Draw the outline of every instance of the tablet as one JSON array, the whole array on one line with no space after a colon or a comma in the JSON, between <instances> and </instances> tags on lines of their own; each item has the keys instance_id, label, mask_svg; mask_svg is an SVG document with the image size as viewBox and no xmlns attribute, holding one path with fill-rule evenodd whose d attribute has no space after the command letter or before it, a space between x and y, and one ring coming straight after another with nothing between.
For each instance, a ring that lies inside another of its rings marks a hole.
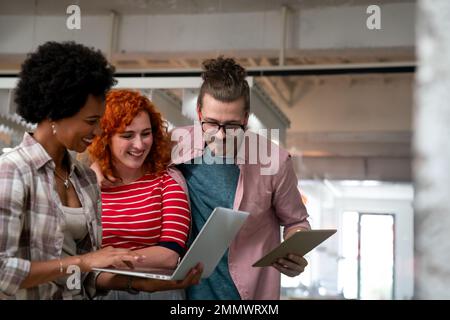
<instances>
[{"instance_id":1,"label":"tablet","mask_svg":"<svg viewBox=\"0 0 450 320\"><path fill-rule=\"evenodd\" d=\"M253 267L263 267L270 266L279 258L285 257L289 254L295 254L301 256L303 256L312 250L332 235L338 230L334 229L318 229L316 230L309 230L299 231L294 234L259 260L253 264Z\"/></svg>"}]
</instances>

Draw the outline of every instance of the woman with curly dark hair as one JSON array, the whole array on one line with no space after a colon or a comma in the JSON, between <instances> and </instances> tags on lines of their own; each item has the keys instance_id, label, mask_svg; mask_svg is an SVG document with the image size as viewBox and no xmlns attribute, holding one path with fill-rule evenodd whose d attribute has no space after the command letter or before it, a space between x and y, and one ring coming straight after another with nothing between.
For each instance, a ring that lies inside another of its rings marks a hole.
<instances>
[{"instance_id":1,"label":"woman with curly dark hair","mask_svg":"<svg viewBox=\"0 0 450 320\"><path fill-rule=\"evenodd\" d=\"M94 173L71 157L68 151L83 152L101 132L98 123L104 112L105 94L115 82L113 76L114 69L100 52L72 42L49 42L40 46L37 51L29 55L22 66L17 87L15 100L18 106L18 112L26 121L38 124L34 133L25 133L22 144L0 157L0 298L13 299L79 299L92 298L96 293L96 289L138 289L150 291L184 287L199 280L193 273L182 282L165 282L140 279L131 285L130 278L106 273L92 272L93 268L112 266L131 266L139 262L139 254L123 248L110 248L100 249L101 243L100 196Z\"/></svg>"},{"instance_id":2,"label":"woman with curly dark hair","mask_svg":"<svg viewBox=\"0 0 450 320\"><path fill-rule=\"evenodd\" d=\"M112 90L106 96L106 112L101 120L102 134L97 137L88 149L96 170L100 170L103 175L118 178L114 186L102 187L102 205L103 247L130 249L137 254L144 255L145 259L136 265L143 267L173 269L177 264L179 257L185 253L187 239L190 227L190 211L186 193L184 189L185 183L181 173L167 167L171 159L171 144L165 123L154 105L144 96L138 92L127 90ZM124 292L114 291L106 298L113 299L183 299L185 294L181 289L150 294L144 293L131 296Z\"/></svg>"}]
</instances>

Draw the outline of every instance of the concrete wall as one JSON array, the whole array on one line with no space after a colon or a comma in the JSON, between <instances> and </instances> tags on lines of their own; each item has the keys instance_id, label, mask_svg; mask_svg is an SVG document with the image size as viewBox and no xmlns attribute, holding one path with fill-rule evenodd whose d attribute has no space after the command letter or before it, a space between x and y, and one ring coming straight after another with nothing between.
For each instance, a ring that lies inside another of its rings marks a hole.
<instances>
[{"instance_id":1,"label":"concrete wall","mask_svg":"<svg viewBox=\"0 0 450 320\"><path fill-rule=\"evenodd\" d=\"M432 1L419 1L418 28L418 44L419 68L416 86L416 112L415 123L416 133L414 141L415 157L415 182L417 189L415 208L415 248L417 276L415 283L415 299L450 299L450 266L448 262L450 258L450 244L449 240L450 218L450 124L450 39L449 28L450 2L444 0Z\"/></svg>"},{"instance_id":2,"label":"concrete wall","mask_svg":"<svg viewBox=\"0 0 450 320\"><path fill-rule=\"evenodd\" d=\"M291 152L297 156L299 174L304 177L313 178L317 176L332 179L376 179L394 181L411 181L411 153L413 94L413 75L377 75L362 77L348 77L340 76L316 79L306 78L300 82L302 94L293 108L284 108L283 111L292 122L287 134L287 145Z\"/></svg>"},{"instance_id":3,"label":"concrete wall","mask_svg":"<svg viewBox=\"0 0 450 320\"><path fill-rule=\"evenodd\" d=\"M305 89L302 90L302 96L292 108L283 110L292 122L290 132L379 132L383 131L396 132L410 131L412 127L412 101L413 75L376 75L361 77L338 76L318 79L311 78L303 80Z\"/></svg>"}]
</instances>

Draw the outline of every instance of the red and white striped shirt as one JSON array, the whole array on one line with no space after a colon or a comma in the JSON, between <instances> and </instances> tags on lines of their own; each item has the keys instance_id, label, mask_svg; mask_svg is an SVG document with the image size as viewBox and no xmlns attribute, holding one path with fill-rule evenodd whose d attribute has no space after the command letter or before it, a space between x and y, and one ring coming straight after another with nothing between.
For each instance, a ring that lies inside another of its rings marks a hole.
<instances>
[{"instance_id":1,"label":"red and white striped shirt","mask_svg":"<svg viewBox=\"0 0 450 320\"><path fill-rule=\"evenodd\" d=\"M134 182L116 187L102 189L102 203L103 247L110 246L118 248L139 249L154 245L158 245L170 248L182 255L186 249L186 243L189 232L191 216L186 194L179 184L166 172L156 177L148 174Z\"/></svg>"}]
</instances>

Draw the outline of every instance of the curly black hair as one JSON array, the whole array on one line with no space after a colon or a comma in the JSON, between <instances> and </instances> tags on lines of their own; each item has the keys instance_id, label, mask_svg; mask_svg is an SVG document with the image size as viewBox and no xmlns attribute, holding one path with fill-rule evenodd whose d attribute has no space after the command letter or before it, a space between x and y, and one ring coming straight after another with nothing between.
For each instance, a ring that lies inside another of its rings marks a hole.
<instances>
[{"instance_id":1,"label":"curly black hair","mask_svg":"<svg viewBox=\"0 0 450 320\"><path fill-rule=\"evenodd\" d=\"M15 101L17 105L17 113L30 123L38 123L46 119L57 120L75 115L85 104L89 94L104 98L107 92L116 82L113 77L115 69L106 59L100 51L74 42L56 42L50 41L39 46L36 52L29 54L27 58L22 65L18 83L15 93Z\"/></svg>"},{"instance_id":2,"label":"curly black hair","mask_svg":"<svg viewBox=\"0 0 450 320\"><path fill-rule=\"evenodd\" d=\"M245 111L250 111L250 100L249 85L245 78L246 76L246 70L232 58L225 58L222 56L217 57L219 58L205 60L202 64L202 77L203 81L198 98L197 103L201 110L202 106L203 98L206 93L210 94L214 98L223 102L232 102L242 97L244 98L245 104Z\"/></svg>"}]
</instances>

